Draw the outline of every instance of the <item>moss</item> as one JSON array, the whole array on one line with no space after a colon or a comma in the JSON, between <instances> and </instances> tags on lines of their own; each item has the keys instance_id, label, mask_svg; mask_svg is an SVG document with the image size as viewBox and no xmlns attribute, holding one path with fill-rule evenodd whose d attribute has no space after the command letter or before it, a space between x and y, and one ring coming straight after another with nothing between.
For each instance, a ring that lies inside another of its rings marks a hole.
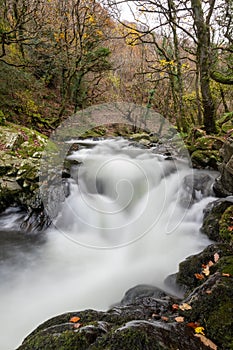
<instances>
[{"instance_id":1,"label":"moss","mask_svg":"<svg viewBox=\"0 0 233 350\"><path fill-rule=\"evenodd\" d=\"M232 244L233 242L233 205L232 205L226 209L222 215L220 220L219 223L219 233L222 240L228 242Z\"/></svg>"},{"instance_id":2,"label":"moss","mask_svg":"<svg viewBox=\"0 0 233 350\"><path fill-rule=\"evenodd\" d=\"M219 137L209 136L205 136L197 139L195 143L195 147L199 150L218 150L222 147L223 143L223 140Z\"/></svg>"},{"instance_id":3,"label":"moss","mask_svg":"<svg viewBox=\"0 0 233 350\"><path fill-rule=\"evenodd\" d=\"M230 274L232 277L233 275L233 255L229 255L231 256L225 256L220 259L218 265L218 269L221 273Z\"/></svg>"},{"instance_id":4,"label":"moss","mask_svg":"<svg viewBox=\"0 0 233 350\"><path fill-rule=\"evenodd\" d=\"M233 333L232 329L233 325L232 322L233 306L232 301L228 300L228 301L222 303L222 305L220 304L219 308L210 313L206 321L206 328L208 333L208 337L215 340L216 344L218 344L223 349L233 349ZM220 297L221 299L221 294Z\"/></svg>"},{"instance_id":5,"label":"moss","mask_svg":"<svg viewBox=\"0 0 233 350\"><path fill-rule=\"evenodd\" d=\"M219 151L215 150L197 150L192 153L191 158L193 165L201 168L204 167L211 167L209 168L217 169L218 167L218 163L220 162L220 158Z\"/></svg>"},{"instance_id":6,"label":"moss","mask_svg":"<svg viewBox=\"0 0 233 350\"><path fill-rule=\"evenodd\" d=\"M60 350L86 350L90 344L89 343L86 338L85 335L79 332L70 331L66 331L60 334L39 334L31 337L22 344L18 349L19 350L55 350L53 349Z\"/></svg>"}]
</instances>

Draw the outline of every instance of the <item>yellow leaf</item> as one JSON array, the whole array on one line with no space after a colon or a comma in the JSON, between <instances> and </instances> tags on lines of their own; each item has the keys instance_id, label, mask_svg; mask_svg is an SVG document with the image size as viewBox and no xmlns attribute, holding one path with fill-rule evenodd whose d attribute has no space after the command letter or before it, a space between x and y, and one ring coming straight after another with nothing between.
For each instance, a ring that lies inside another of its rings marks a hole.
<instances>
[{"instance_id":1,"label":"yellow leaf","mask_svg":"<svg viewBox=\"0 0 233 350\"><path fill-rule=\"evenodd\" d=\"M178 307L183 311L192 309L192 308L189 304L185 303L182 304Z\"/></svg>"},{"instance_id":2,"label":"yellow leaf","mask_svg":"<svg viewBox=\"0 0 233 350\"><path fill-rule=\"evenodd\" d=\"M217 350L217 345L213 343L210 339L206 338L204 335L200 334L195 334L195 336L199 338L203 344L209 347L209 348L213 350Z\"/></svg>"},{"instance_id":3,"label":"yellow leaf","mask_svg":"<svg viewBox=\"0 0 233 350\"><path fill-rule=\"evenodd\" d=\"M206 276L209 276L210 273L209 268L207 265L206 267L202 269L202 273Z\"/></svg>"},{"instance_id":4,"label":"yellow leaf","mask_svg":"<svg viewBox=\"0 0 233 350\"><path fill-rule=\"evenodd\" d=\"M196 327L195 329L195 333L205 335L204 332L204 327Z\"/></svg>"}]
</instances>

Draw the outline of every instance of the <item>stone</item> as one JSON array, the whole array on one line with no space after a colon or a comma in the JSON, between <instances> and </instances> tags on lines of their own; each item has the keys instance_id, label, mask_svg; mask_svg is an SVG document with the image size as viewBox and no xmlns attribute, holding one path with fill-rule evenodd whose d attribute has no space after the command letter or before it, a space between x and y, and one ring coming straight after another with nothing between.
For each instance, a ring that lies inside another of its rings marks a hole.
<instances>
[{"instance_id":1,"label":"stone","mask_svg":"<svg viewBox=\"0 0 233 350\"><path fill-rule=\"evenodd\" d=\"M161 299L165 298L167 295L165 292L158 288L154 286L150 285L138 285L128 290L125 294L123 298L120 303L122 305L127 305L132 303L138 299L136 298L151 297Z\"/></svg>"},{"instance_id":2,"label":"stone","mask_svg":"<svg viewBox=\"0 0 233 350\"><path fill-rule=\"evenodd\" d=\"M222 162L219 167L220 175L216 180L214 184L213 188L218 197L224 197L232 195L233 195L233 140L230 136L224 144L220 151L220 154L222 158Z\"/></svg>"},{"instance_id":3,"label":"stone","mask_svg":"<svg viewBox=\"0 0 233 350\"><path fill-rule=\"evenodd\" d=\"M223 215L228 208L229 207L233 205L233 196L222 199L219 199L215 201L208 204L204 211L203 223L201 229L202 232L208 236L211 240L218 241L222 241L222 237L220 235L220 221Z\"/></svg>"}]
</instances>

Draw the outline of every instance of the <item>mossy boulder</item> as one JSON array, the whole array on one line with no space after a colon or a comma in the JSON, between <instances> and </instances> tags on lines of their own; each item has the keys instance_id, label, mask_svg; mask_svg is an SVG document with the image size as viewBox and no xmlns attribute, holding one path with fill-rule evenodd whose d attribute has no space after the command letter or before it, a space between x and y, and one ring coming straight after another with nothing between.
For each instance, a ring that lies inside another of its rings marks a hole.
<instances>
[{"instance_id":1,"label":"mossy boulder","mask_svg":"<svg viewBox=\"0 0 233 350\"><path fill-rule=\"evenodd\" d=\"M215 241L222 242L232 242L232 233L231 228L233 225L232 217L233 203L233 197L229 197L225 199L219 199L209 204L206 208L204 212L203 224L201 229L203 233L207 235L211 239Z\"/></svg>"},{"instance_id":2,"label":"mossy boulder","mask_svg":"<svg viewBox=\"0 0 233 350\"><path fill-rule=\"evenodd\" d=\"M233 195L233 140L232 136L228 137L225 141L223 146L220 150L220 154L222 161L219 167L220 175L216 180L214 184L214 190L218 196L223 197Z\"/></svg>"},{"instance_id":3,"label":"mossy boulder","mask_svg":"<svg viewBox=\"0 0 233 350\"><path fill-rule=\"evenodd\" d=\"M228 350L233 349L233 323L232 319L233 305L233 276L226 276L220 271L225 269L225 263L220 259L218 263L218 269L219 271L208 277L204 283L199 287L195 289L193 293L191 293L185 301L187 303L192 307L192 309L183 313L188 322L197 322L204 327L204 330L206 337L211 339L218 347L220 349Z\"/></svg>"},{"instance_id":4,"label":"mossy boulder","mask_svg":"<svg viewBox=\"0 0 233 350\"><path fill-rule=\"evenodd\" d=\"M233 112L228 112L230 113L226 113L217 121L217 125L221 130L221 132L226 133L233 129Z\"/></svg>"},{"instance_id":5,"label":"mossy boulder","mask_svg":"<svg viewBox=\"0 0 233 350\"><path fill-rule=\"evenodd\" d=\"M180 324L175 321L176 314L172 307L173 303L178 301L168 296L159 299L148 297L142 297L133 303L122 306L117 306L105 312L90 310L64 314L47 321L39 327L26 338L18 350L40 350L44 349L69 350L73 349L106 350L110 349L115 350L123 349L126 350L170 350L178 348L182 350L202 350L209 349L196 338L193 331L184 324Z\"/></svg>"},{"instance_id":6,"label":"mossy boulder","mask_svg":"<svg viewBox=\"0 0 233 350\"><path fill-rule=\"evenodd\" d=\"M24 206L26 198L29 199L34 195L35 190L37 190L38 186L40 163L42 152L47 141L47 137L34 130L31 130L21 126L10 123L6 123L0 126L0 212L10 205L22 205Z\"/></svg>"},{"instance_id":7,"label":"mossy boulder","mask_svg":"<svg viewBox=\"0 0 233 350\"><path fill-rule=\"evenodd\" d=\"M202 169L203 168L207 168L216 170L218 169L218 165L221 159L220 158L219 151L215 150L209 150L195 150L191 155L191 160L194 167ZM194 146L195 148L197 147L195 146Z\"/></svg>"},{"instance_id":8,"label":"mossy boulder","mask_svg":"<svg viewBox=\"0 0 233 350\"><path fill-rule=\"evenodd\" d=\"M187 147L191 156L191 160L194 167L199 168L210 168L216 170L218 169L218 166L221 161L221 156L219 151L222 147L224 143L223 137L221 137L206 135L204 131L200 129L193 129L190 134L186 140Z\"/></svg>"}]
</instances>

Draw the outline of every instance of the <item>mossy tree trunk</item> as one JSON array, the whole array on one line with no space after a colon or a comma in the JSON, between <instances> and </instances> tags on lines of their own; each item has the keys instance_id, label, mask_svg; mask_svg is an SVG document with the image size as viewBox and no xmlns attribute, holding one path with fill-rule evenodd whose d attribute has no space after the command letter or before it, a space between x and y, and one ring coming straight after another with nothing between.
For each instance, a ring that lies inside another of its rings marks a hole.
<instances>
[{"instance_id":1,"label":"mossy tree trunk","mask_svg":"<svg viewBox=\"0 0 233 350\"><path fill-rule=\"evenodd\" d=\"M215 4L215 0L213 1L205 18L204 13L202 6L202 2L199 0L191 0L192 11L194 20L194 27L196 32L197 46L197 63L199 67L200 75L200 83L202 100L203 114L203 120L205 129L207 133L215 133L216 131L215 119L216 115L216 109L213 97L211 92L210 85L210 71L211 67L210 52L210 30L209 28L210 20L213 10Z\"/></svg>"}]
</instances>

